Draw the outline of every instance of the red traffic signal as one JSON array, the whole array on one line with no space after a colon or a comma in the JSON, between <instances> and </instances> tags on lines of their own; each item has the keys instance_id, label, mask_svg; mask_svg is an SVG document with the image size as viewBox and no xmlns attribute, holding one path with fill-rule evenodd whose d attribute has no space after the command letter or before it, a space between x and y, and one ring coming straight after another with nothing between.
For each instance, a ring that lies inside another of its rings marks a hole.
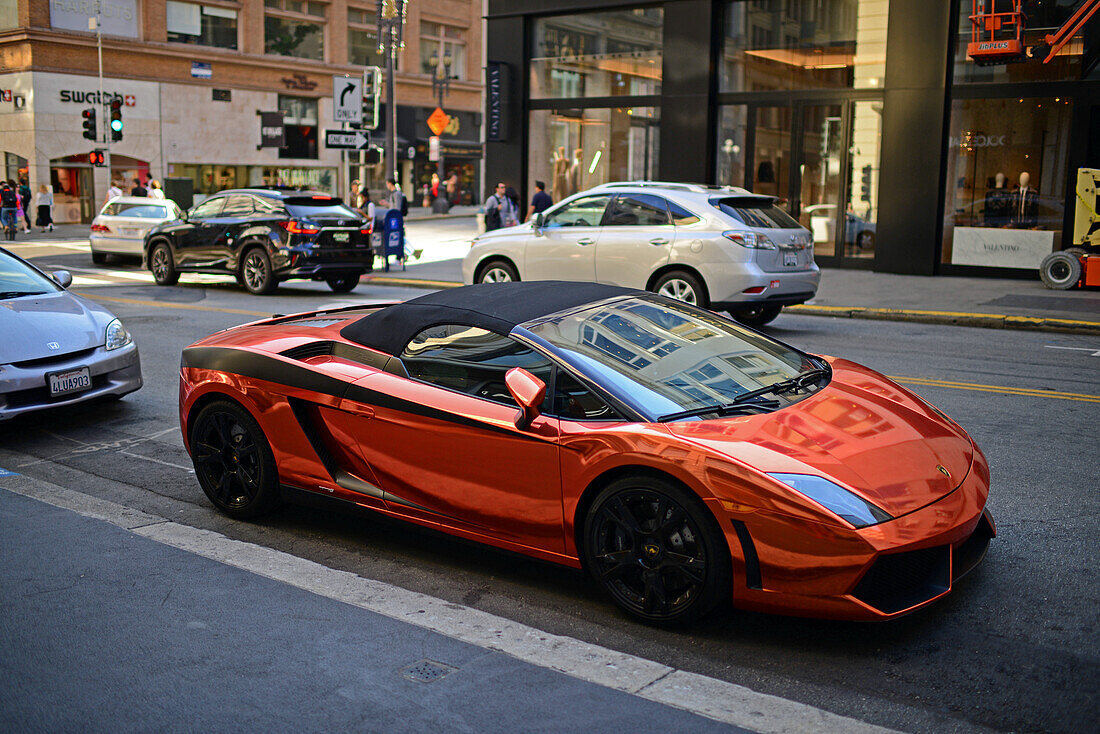
<instances>
[{"instance_id":1,"label":"red traffic signal","mask_svg":"<svg viewBox=\"0 0 1100 734\"><path fill-rule=\"evenodd\" d=\"M94 107L89 107L82 110L83 124L83 137L93 141L97 140L96 117L96 111Z\"/></svg>"},{"instance_id":2,"label":"red traffic signal","mask_svg":"<svg viewBox=\"0 0 1100 734\"><path fill-rule=\"evenodd\" d=\"M101 167L105 165L105 154L103 150L96 149L90 152L89 155L89 161L93 167Z\"/></svg>"}]
</instances>

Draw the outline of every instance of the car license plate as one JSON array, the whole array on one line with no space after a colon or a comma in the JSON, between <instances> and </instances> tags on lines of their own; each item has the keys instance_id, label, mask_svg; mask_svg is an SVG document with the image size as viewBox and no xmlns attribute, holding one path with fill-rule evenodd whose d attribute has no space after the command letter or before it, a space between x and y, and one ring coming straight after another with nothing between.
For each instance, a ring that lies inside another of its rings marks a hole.
<instances>
[{"instance_id":1,"label":"car license plate","mask_svg":"<svg viewBox=\"0 0 1100 734\"><path fill-rule=\"evenodd\" d=\"M798 257L797 252L783 252L783 266L798 266Z\"/></svg>"},{"instance_id":2,"label":"car license plate","mask_svg":"<svg viewBox=\"0 0 1100 734\"><path fill-rule=\"evenodd\" d=\"M333 240L336 242L349 242L349 233L345 232L337 232L333 234Z\"/></svg>"},{"instance_id":3,"label":"car license plate","mask_svg":"<svg viewBox=\"0 0 1100 734\"><path fill-rule=\"evenodd\" d=\"M52 373L47 375L51 398L57 396L89 389L92 385L88 366L77 369L60 373Z\"/></svg>"}]
</instances>

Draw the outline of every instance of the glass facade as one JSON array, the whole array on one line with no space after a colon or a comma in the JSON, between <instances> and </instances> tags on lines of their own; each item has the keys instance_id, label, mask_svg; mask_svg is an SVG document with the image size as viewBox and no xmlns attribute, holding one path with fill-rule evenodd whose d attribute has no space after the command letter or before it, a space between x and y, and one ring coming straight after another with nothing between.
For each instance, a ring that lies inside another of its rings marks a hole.
<instances>
[{"instance_id":1,"label":"glass facade","mask_svg":"<svg viewBox=\"0 0 1100 734\"><path fill-rule=\"evenodd\" d=\"M324 61L324 26L318 23L267 14L264 19L265 37L265 53Z\"/></svg>"},{"instance_id":2,"label":"glass facade","mask_svg":"<svg viewBox=\"0 0 1100 734\"><path fill-rule=\"evenodd\" d=\"M437 66L449 57L450 65L448 74L450 78L462 79L466 77L465 44L465 31L458 27L429 22L421 22L420 55L420 73L432 75L436 74Z\"/></svg>"},{"instance_id":3,"label":"glass facade","mask_svg":"<svg viewBox=\"0 0 1100 734\"><path fill-rule=\"evenodd\" d=\"M535 19L530 51L530 98L575 98L648 95L660 93L663 58L663 30L664 12L662 8L645 8Z\"/></svg>"},{"instance_id":4,"label":"glass facade","mask_svg":"<svg viewBox=\"0 0 1100 734\"><path fill-rule=\"evenodd\" d=\"M167 38L169 42L185 43L230 49L238 49L237 11L233 9L166 0L166 20Z\"/></svg>"}]
</instances>

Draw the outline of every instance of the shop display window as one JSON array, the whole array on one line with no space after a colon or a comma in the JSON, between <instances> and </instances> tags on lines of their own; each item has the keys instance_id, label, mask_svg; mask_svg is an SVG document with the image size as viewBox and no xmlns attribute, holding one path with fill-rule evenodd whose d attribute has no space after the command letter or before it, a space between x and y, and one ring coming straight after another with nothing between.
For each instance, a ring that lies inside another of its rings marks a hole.
<instances>
[{"instance_id":1,"label":"shop display window","mask_svg":"<svg viewBox=\"0 0 1100 734\"><path fill-rule=\"evenodd\" d=\"M545 98L598 97L652 95L660 93L663 57L663 8L645 8L542 18L535 21L530 50L530 95L532 99Z\"/></svg>"},{"instance_id":2,"label":"shop display window","mask_svg":"<svg viewBox=\"0 0 1100 734\"><path fill-rule=\"evenodd\" d=\"M658 109L649 107L605 108L538 110L530 114L529 175L527 190L533 193L535 180L546 182L547 191L555 202L575 193L608 181L658 179L659 127Z\"/></svg>"},{"instance_id":3,"label":"shop display window","mask_svg":"<svg viewBox=\"0 0 1100 734\"><path fill-rule=\"evenodd\" d=\"M166 18L167 38L169 42L185 43L231 49L238 49L238 14L236 9L166 0Z\"/></svg>"},{"instance_id":4,"label":"shop display window","mask_svg":"<svg viewBox=\"0 0 1100 734\"><path fill-rule=\"evenodd\" d=\"M951 264L1031 269L1059 245L1064 221L1072 104L1068 98L956 99L952 105L947 152L947 177L942 262Z\"/></svg>"},{"instance_id":5,"label":"shop display window","mask_svg":"<svg viewBox=\"0 0 1100 734\"><path fill-rule=\"evenodd\" d=\"M279 95L279 109L284 112L284 126L285 146L279 149L279 158L298 158L315 159L319 158L318 135L318 117L317 100L313 98L296 97L285 95Z\"/></svg>"},{"instance_id":6,"label":"shop display window","mask_svg":"<svg viewBox=\"0 0 1100 734\"><path fill-rule=\"evenodd\" d=\"M887 18L890 0L818 0L814 2L795 0L734 0L725 4L724 30L725 40L720 67L720 91L727 92L836 88L882 88L885 72Z\"/></svg>"}]
</instances>

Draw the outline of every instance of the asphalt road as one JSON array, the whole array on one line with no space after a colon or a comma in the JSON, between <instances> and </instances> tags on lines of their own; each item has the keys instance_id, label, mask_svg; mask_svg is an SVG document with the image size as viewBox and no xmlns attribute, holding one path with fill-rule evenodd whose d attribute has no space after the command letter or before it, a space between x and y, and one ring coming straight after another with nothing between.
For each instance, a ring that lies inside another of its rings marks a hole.
<instances>
[{"instance_id":1,"label":"asphalt road","mask_svg":"<svg viewBox=\"0 0 1100 734\"><path fill-rule=\"evenodd\" d=\"M911 731L1091 731L1100 715L1098 634L1100 588L1094 568L1098 514L1095 430L1100 405L1053 394L1100 395L1100 339L1085 336L783 315L767 330L775 337L809 351L851 358L898 379L948 413L969 431L991 462L993 485L989 504L1000 530L984 563L945 600L922 612L885 624L838 623L726 611L687 631L655 630L622 616L583 574L453 539L433 532L329 505L291 506L257 523L236 523L214 512L196 483L178 433L176 393L180 349L207 333L273 313L291 313L331 304L405 299L425 291L361 286L351 295L334 297L324 285L291 283L271 297L251 297L228 279L200 278L157 289L128 267L111 265L120 282L94 278L73 288L112 308L134 335L141 350L146 387L120 402L27 417L0 427L0 466L182 523L287 552L329 566L493 613L550 632L584 640L884 726ZM89 268L88 256L75 247L33 253L42 265Z\"/></svg>"}]
</instances>

